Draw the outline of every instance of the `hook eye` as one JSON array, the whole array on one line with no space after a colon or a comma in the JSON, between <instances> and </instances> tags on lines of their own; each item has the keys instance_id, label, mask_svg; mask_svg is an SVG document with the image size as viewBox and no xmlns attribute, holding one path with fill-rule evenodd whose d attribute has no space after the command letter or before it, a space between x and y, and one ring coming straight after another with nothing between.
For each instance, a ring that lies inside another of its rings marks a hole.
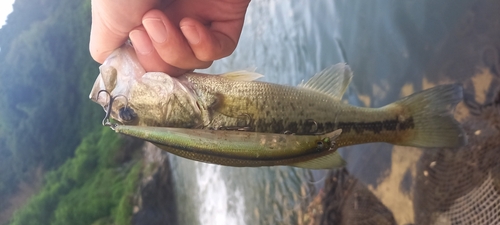
<instances>
[{"instance_id":1,"label":"hook eye","mask_svg":"<svg viewBox=\"0 0 500 225\"><path fill-rule=\"evenodd\" d=\"M318 124L315 120L311 119L306 120L307 123L312 123L311 130L310 129L309 133L313 134L318 132L319 128Z\"/></svg>"},{"instance_id":2,"label":"hook eye","mask_svg":"<svg viewBox=\"0 0 500 225\"><path fill-rule=\"evenodd\" d=\"M320 151L324 149L324 147L325 143L321 140L319 141L317 141L316 145L317 143L317 150Z\"/></svg>"}]
</instances>

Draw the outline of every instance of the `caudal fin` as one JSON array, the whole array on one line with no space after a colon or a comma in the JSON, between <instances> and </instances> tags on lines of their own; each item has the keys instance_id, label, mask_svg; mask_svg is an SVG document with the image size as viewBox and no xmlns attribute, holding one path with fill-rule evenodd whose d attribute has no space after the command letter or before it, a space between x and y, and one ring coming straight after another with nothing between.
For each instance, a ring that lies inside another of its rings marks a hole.
<instances>
[{"instance_id":1,"label":"caudal fin","mask_svg":"<svg viewBox=\"0 0 500 225\"><path fill-rule=\"evenodd\" d=\"M454 84L451 85L442 85L413 94L394 103L410 110L413 117L415 135L402 143L395 143L402 145L421 147L458 147L467 144L467 138L463 129L459 122L454 119L452 112L455 107L462 99L462 86Z\"/></svg>"}]
</instances>

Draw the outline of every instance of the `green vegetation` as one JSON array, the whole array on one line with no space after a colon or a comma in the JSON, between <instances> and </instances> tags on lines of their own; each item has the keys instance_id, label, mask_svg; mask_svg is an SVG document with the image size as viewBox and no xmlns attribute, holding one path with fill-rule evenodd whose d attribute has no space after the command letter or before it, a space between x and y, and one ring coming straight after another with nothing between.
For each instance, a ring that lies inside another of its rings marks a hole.
<instances>
[{"instance_id":1,"label":"green vegetation","mask_svg":"<svg viewBox=\"0 0 500 225\"><path fill-rule=\"evenodd\" d=\"M129 145L126 150L123 143L111 129L104 129L101 131L87 136L78 147L73 158L67 161L59 168L47 174L44 187L24 208L16 213L11 223L13 225L45 224L62 225L73 224L77 225L98 224L129 224L132 210L132 199L141 168L141 162L133 159L123 163L123 157L115 157L122 152L134 152L129 150L138 147L134 145Z\"/></svg>"},{"instance_id":2,"label":"green vegetation","mask_svg":"<svg viewBox=\"0 0 500 225\"><path fill-rule=\"evenodd\" d=\"M88 99L88 95L98 72L98 64L91 59L88 50L90 27L90 0L79 1L73 0L15 0L14 11L8 18L7 24L0 29L0 113L0 200L0 212L10 207L8 199L10 195L16 193L19 182L30 178L36 169L41 167L47 172L41 192L33 197L26 206L16 213L11 222L17 224L128 224L132 211L130 203L131 195L135 189L140 166L131 157L131 147L123 147L117 135L108 129L103 129L100 123L104 114L99 106Z\"/></svg>"},{"instance_id":3,"label":"green vegetation","mask_svg":"<svg viewBox=\"0 0 500 225\"><path fill-rule=\"evenodd\" d=\"M14 11L9 17L6 24L0 31L0 106L0 170L0 199L12 193L19 181L31 173L35 167L41 165L47 170L56 168L73 155L75 148L86 134L99 128L99 121L103 111L88 100L88 93L98 72L98 66L90 57L88 51L88 38L90 30L90 12L89 1L35 0L17 0L14 5ZM6 206L4 200L0 204L0 210Z\"/></svg>"}]
</instances>

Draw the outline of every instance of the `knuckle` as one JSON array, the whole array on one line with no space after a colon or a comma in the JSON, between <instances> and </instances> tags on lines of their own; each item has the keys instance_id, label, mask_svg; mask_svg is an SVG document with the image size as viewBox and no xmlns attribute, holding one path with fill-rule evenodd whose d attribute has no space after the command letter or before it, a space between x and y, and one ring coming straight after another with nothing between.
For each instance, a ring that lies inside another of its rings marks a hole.
<instances>
[{"instance_id":1,"label":"knuckle","mask_svg":"<svg viewBox=\"0 0 500 225\"><path fill-rule=\"evenodd\" d=\"M206 61L208 62L204 62L201 64L200 65L198 68L199 69L205 69L209 67L213 64L213 61Z\"/></svg>"}]
</instances>

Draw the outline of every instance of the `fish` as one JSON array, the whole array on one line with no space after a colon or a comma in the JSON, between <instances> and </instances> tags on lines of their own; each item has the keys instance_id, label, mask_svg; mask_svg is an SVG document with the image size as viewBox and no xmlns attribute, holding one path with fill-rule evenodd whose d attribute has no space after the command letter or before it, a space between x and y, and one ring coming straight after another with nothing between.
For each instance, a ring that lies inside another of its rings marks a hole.
<instances>
[{"instance_id":1,"label":"fish","mask_svg":"<svg viewBox=\"0 0 500 225\"><path fill-rule=\"evenodd\" d=\"M142 130L141 134L135 136L144 139L150 131L145 127L181 128L187 134L195 135L191 130L207 130L197 135L226 135L231 132L231 141L243 140L248 133L262 137L268 135L283 135L283 146L291 146L295 142L290 140L296 136L303 136L313 143L322 135L341 130L340 136L335 137L334 152L330 149L320 151L313 157L299 157L292 164L282 161L286 154L271 160L275 163L247 162L233 161L241 157L227 152L222 158L210 159L208 154L191 155L188 159L230 166L249 166L296 165L300 161L303 168L325 169L342 166L341 159L332 160L331 155L339 148L352 145L376 142L384 142L396 145L430 148L437 147L458 147L467 144L467 138L459 122L454 119L452 112L454 108L462 99L462 87L458 84L442 85L413 94L380 108L370 108L354 106L344 102L342 98L352 80L353 72L347 64L343 63L333 65L314 75L310 80L297 86L288 86L258 81L263 75L254 72L241 70L217 75L190 72L175 78L161 72L146 72L139 63L132 46L124 45L111 54L101 66L99 74L89 96L91 100L101 105L109 114L111 118L120 124ZM159 147L174 154L186 157L182 152L190 151L188 148L180 149L157 140L153 142ZM205 151L216 152L216 148ZM221 145L228 144L221 140ZM244 160L253 161L249 157ZM303 148L304 152L311 149Z\"/></svg>"}]
</instances>

